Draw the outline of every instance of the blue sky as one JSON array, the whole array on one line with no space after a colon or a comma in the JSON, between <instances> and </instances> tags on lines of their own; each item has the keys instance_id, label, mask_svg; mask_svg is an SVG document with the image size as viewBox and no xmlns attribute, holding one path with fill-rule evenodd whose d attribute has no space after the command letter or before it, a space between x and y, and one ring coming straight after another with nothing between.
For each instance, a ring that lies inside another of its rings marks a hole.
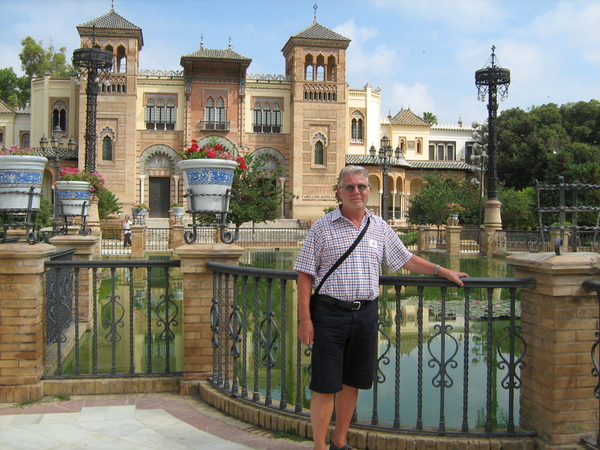
<instances>
[{"instance_id":1,"label":"blue sky","mask_svg":"<svg viewBox=\"0 0 600 450\"><path fill-rule=\"evenodd\" d=\"M475 71L487 65L493 44L499 65L511 70L511 84L507 100L499 105L501 110L517 107L524 109L548 103L562 103L600 99L600 0L594 0L204 0L114 0L115 11L142 29L145 42L140 57L140 69L180 70L179 58L199 48L202 35L205 48L227 48L230 37L234 51L253 59L248 72L264 74L284 74L284 61L281 50L290 36L310 25L314 15L313 4L318 3L317 19L320 24L352 39L348 50L347 81L352 88L361 88L368 84L382 89L382 115L395 114L404 106L419 115L426 111L434 112L440 123L456 123L460 116L465 123L486 120L487 111L485 103L478 102L474 78ZM51 40L57 48L65 45L69 57L79 45L79 38L75 27L109 11L113 0L0 0L0 68L11 67L20 75L20 40L28 35L47 46Z\"/></svg>"}]
</instances>

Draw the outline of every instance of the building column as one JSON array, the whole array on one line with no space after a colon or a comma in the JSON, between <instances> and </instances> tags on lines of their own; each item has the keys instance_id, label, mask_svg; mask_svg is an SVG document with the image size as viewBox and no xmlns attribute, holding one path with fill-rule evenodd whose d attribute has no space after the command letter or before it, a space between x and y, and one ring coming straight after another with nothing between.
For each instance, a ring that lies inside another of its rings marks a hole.
<instances>
[{"instance_id":1,"label":"building column","mask_svg":"<svg viewBox=\"0 0 600 450\"><path fill-rule=\"evenodd\" d=\"M54 246L46 244L0 244L0 320L0 403L12 403L41 400L43 396L43 385L42 380L45 350L45 270L44 266L56 249Z\"/></svg>"},{"instance_id":2,"label":"building column","mask_svg":"<svg viewBox=\"0 0 600 450\"><path fill-rule=\"evenodd\" d=\"M144 197L145 189L145 183L146 175L141 175L139 176L140 180L140 203L144 203L145 201L145 195Z\"/></svg>"},{"instance_id":3,"label":"building column","mask_svg":"<svg viewBox=\"0 0 600 450\"><path fill-rule=\"evenodd\" d=\"M180 176L178 175L173 175L174 183L174 201L175 203L179 203L179 180Z\"/></svg>"},{"instance_id":4,"label":"building column","mask_svg":"<svg viewBox=\"0 0 600 450\"><path fill-rule=\"evenodd\" d=\"M446 250L448 254L457 255L460 253L460 239L462 228L461 226L446 226L446 240L447 246Z\"/></svg>"},{"instance_id":5,"label":"building column","mask_svg":"<svg viewBox=\"0 0 600 450\"><path fill-rule=\"evenodd\" d=\"M571 253L558 256L553 253L527 253L509 256L506 262L515 268L515 277L533 277L536 281L535 288L521 290L521 318L522 336L526 344L523 360L525 364L521 369L520 425L525 429L537 431L536 448L540 450L554 450L579 448L582 439L595 439L598 431L598 400L593 396L596 379L592 375L591 349L596 340L598 316L598 301L595 292L586 292L582 286L583 280L600 279L600 255L593 253Z\"/></svg>"}]
</instances>

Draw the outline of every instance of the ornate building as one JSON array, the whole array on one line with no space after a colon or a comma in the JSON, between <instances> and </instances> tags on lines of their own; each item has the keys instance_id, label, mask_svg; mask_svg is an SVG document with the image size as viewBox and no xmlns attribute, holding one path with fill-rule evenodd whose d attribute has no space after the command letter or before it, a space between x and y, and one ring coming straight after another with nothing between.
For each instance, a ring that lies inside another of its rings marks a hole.
<instances>
[{"instance_id":1,"label":"ornate building","mask_svg":"<svg viewBox=\"0 0 600 450\"><path fill-rule=\"evenodd\" d=\"M332 187L341 168L347 164L361 164L369 170L374 188L370 206L379 213L383 187L381 160L369 152L385 134L397 152L388 162L387 181L390 217L402 221L411 195L422 185L422 173L429 171L451 171L463 176L471 169L465 161L471 141L472 128L459 126L431 127L408 109L382 120L380 112L381 91L368 85L361 89L351 89L346 83L346 51L351 43L349 39L319 24L316 20L306 28L291 36L282 49L286 75L259 75L247 73L252 61L229 48L222 50L205 48L202 42L197 50L181 57L181 71L143 71L139 69L139 56L144 44L142 29L112 10L77 27L83 47L97 46L114 54L112 72L100 74L101 88L97 104L97 152L96 170L105 177L107 186L123 204L126 212L133 203L144 202L150 205L150 218L168 217L170 204L182 200L183 188L177 166L177 151L188 146L193 138L201 143L217 141L242 155L252 153L267 155L269 167L284 167L284 175L278 182L294 195L282 207L282 217L293 219L315 219L323 214L323 210L336 204ZM33 146L43 136L49 136L59 125L64 139L74 138L78 144L80 167L84 162L86 100L85 85L78 77L58 78L47 77L32 80L31 139ZM56 176L49 167L48 179Z\"/></svg>"}]
</instances>

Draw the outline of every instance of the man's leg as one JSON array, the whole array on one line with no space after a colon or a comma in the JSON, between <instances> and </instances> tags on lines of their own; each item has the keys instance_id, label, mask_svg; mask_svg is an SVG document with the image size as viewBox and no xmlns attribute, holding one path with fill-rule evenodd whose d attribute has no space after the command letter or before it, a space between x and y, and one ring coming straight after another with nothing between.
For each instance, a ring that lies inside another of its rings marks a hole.
<instances>
[{"instance_id":1,"label":"man's leg","mask_svg":"<svg viewBox=\"0 0 600 450\"><path fill-rule=\"evenodd\" d=\"M313 450L327 450L326 436L333 412L334 404L334 394L326 394L315 392L313 390L310 408L310 415L313 434Z\"/></svg>"},{"instance_id":2,"label":"man's leg","mask_svg":"<svg viewBox=\"0 0 600 450\"><path fill-rule=\"evenodd\" d=\"M343 390L337 393L335 399L336 421L333 442L336 447L340 448L347 444L347 437L348 431L356 406L358 394L358 389L347 385L343 385Z\"/></svg>"}]
</instances>

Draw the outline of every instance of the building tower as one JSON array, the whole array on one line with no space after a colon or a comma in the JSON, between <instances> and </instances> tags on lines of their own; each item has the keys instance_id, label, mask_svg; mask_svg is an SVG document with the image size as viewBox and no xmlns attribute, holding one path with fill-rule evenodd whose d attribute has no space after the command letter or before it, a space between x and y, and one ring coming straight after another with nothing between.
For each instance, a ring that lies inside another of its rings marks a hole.
<instances>
[{"instance_id":1,"label":"building tower","mask_svg":"<svg viewBox=\"0 0 600 450\"><path fill-rule=\"evenodd\" d=\"M320 25L316 19L310 26L290 37L282 50L285 59L286 75L291 79L291 119L293 125L291 129L292 163L293 170L290 190L295 194L293 209L293 218L317 219L322 214L323 208L335 206L335 196L332 187L336 182L338 173L345 165L345 154L348 142L347 126L346 50L350 42L349 39Z\"/></svg>"},{"instance_id":2,"label":"building tower","mask_svg":"<svg viewBox=\"0 0 600 450\"><path fill-rule=\"evenodd\" d=\"M97 113L96 132L97 136L96 171L104 176L108 188L127 206L135 202L137 183L133 182L139 175L139 151L137 143L136 123L137 105L137 79L139 67L139 53L143 45L142 30L118 14L112 8L109 12L97 18L77 26L82 48L88 48L94 46L110 51L115 56L111 72L99 74L100 90L97 101ZM79 114L79 120L77 138L79 150L79 164L82 168L84 160L85 124L85 114ZM81 81L78 100L81 109L86 103L85 83Z\"/></svg>"}]
</instances>

